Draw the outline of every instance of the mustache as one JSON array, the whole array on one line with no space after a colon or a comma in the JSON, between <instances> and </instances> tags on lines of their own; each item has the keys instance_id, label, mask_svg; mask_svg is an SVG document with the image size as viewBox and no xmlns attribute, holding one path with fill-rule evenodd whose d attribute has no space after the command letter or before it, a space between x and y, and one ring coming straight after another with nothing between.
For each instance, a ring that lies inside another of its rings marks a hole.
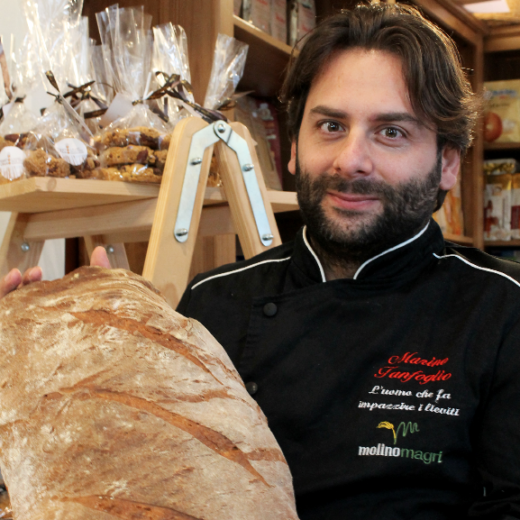
<instances>
[{"instance_id":1,"label":"mustache","mask_svg":"<svg viewBox=\"0 0 520 520\"><path fill-rule=\"evenodd\" d=\"M319 190L322 194L329 190L331 190L345 194L374 195L382 197L387 197L393 190L384 181L370 180L365 178L353 179L347 179L337 174L332 175L328 174L322 174L314 183L314 188Z\"/></svg>"}]
</instances>

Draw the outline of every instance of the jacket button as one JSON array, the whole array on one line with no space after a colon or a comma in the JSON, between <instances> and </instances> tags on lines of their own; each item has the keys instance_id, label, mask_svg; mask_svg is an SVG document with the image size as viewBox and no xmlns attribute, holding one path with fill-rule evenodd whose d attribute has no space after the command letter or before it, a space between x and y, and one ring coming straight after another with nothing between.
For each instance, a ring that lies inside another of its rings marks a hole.
<instances>
[{"instance_id":1,"label":"jacket button","mask_svg":"<svg viewBox=\"0 0 520 520\"><path fill-rule=\"evenodd\" d=\"M263 312L265 316L271 317L276 315L277 313L277 305L271 302L268 303L263 306Z\"/></svg>"},{"instance_id":2,"label":"jacket button","mask_svg":"<svg viewBox=\"0 0 520 520\"><path fill-rule=\"evenodd\" d=\"M247 390L250 395L254 395L258 391L258 387L257 383L253 382L249 382L245 385Z\"/></svg>"}]
</instances>

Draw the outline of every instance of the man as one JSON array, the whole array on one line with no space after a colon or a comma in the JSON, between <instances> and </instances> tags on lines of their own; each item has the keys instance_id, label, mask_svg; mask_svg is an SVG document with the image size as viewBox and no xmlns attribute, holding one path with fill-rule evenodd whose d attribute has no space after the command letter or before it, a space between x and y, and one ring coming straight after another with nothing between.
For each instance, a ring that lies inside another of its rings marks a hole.
<instances>
[{"instance_id":1,"label":"man","mask_svg":"<svg viewBox=\"0 0 520 520\"><path fill-rule=\"evenodd\" d=\"M411 8L384 4L357 8L324 21L308 39L286 80L283 96L288 108L292 147L289 170L296 175L298 198L306 226L294 241L244 262L198 276L190 283L177 310L202 322L225 347L248 388L265 413L293 472L298 511L302 520L383 519L520 518L520 269L475 250L446 243L431 216L446 191L454 186L462 155L470 143L477 106L450 39Z\"/></svg>"},{"instance_id":2,"label":"man","mask_svg":"<svg viewBox=\"0 0 520 520\"><path fill-rule=\"evenodd\" d=\"M520 307L520 269L472 249L446 244L430 214L453 185L476 118L475 102L449 39L412 9L388 4L360 7L325 21L308 39L284 86L292 140L291 173L296 174L298 197L306 225L294 241L239 264L227 266L196 277L188 287L177 310L202 322L226 349L249 390L264 411L293 472L299 514L302 520L385 519L520 518L520 355L518 351ZM106 259L98 249L93 264Z\"/></svg>"}]
</instances>

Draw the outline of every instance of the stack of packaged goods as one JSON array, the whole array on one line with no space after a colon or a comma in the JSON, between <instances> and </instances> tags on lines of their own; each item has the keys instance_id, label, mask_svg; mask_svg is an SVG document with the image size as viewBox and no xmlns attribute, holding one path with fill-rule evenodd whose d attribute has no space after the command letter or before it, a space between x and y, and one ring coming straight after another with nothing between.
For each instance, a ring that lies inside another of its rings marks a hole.
<instances>
[{"instance_id":1,"label":"stack of packaged goods","mask_svg":"<svg viewBox=\"0 0 520 520\"><path fill-rule=\"evenodd\" d=\"M34 68L45 76L52 88L55 100L28 134L23 150L26 156L23 164L25 176L41 176L89 178L99 165L98 157L90 143L92 134L84 121L72 107L65 97L78 90L71 85L78 86L88 83L90 70L88 24L86 19L81 17L82 2L62 2L58 5L46 6L51 8L45 9L32 0L23 0L23 6L37 57Z\"/></svg>"},{"instance_id":2,"label":"stack of packaged goods","mask_svg":"<svg viewBox=\"0 0 520 520\"><path fill-rule=\"evenodd\" d=\"M171 134L176 122L181 118L180 110L176 110L172 119L161 118L146 101L152 88L159 86L151 85L153 78L153 42L150 36L151 30L151 16L145 14L142 6L138 8L123 8L111 7L96 15L105 57L105 67L109 72L116 95L110 107L101 119L103 129L95 136L94 141L101 163L95 174L96 178L108 180L118 180L160 183Z\"/></svg>"},{"instance_id":3,"label":"stack of packaged goods","mask_svg":"<svg viewBox=\"0 0 520 520\"><path fill-rule=\"evenodd\" d=\"M315 0L262 0L234 0L234 13L263 31L284 43L294 46L307 34L314 29L316 22L316 13Z\"/></svg>"},{"instance_id":4,"label":"stack of packaged goods","mask_svg":"<svg viewBox=\"0 0 520 520\"><path fill-rule=\"evenodd\" d=\"M10 110L0 126L0 184L34 176L44 176L154 183L161 182L171 137L176 124L184 117L201 117L210 122L226 117L216 110L229 103L243 71L247 46L239 43L239 52L228 41L224 47L218 44L215 55L220 61L215 74L226 74L225 78L215 78L209 110L195 103L191 89L186 36L183 28L169 24L151 28L151 16L144 12L144 7L120 8L115 4L96 15L102 42L98 47L89 38L87 18L81 16L82 0L52 0L45 6L32 0L22 0L31 38L26 40L18 54L12 53L10 66L12 82L7 79L6 86L12 86ZM31 115L23 104L24 94L42 75L56 101L38 118Z\"/></svg>"},{"instance_id":5,"label":"stack of packaged goods","mask_svg":"<svg viewBox=\"0 0 520 520\"><path fill-rule=\"evenodd\" d=\"M486 104L484 116L484 140L488 143L520 143L520 80L503 80L501 81L486 82L484 85L485 89L484 94Z\"/></svg>"},{"instance_id":6,"label":"stack of packaged goods","mask_svg":"<svg viewBox=\"0 0 520 520\"><path fill-rule=\"evenodd\" d=\"M518 162L512 158L496 159L484 161L485 184L484 201L484 239L490 241L508 241L512 239L520 239L520 172Z\"/></svg>"}]
</instances>

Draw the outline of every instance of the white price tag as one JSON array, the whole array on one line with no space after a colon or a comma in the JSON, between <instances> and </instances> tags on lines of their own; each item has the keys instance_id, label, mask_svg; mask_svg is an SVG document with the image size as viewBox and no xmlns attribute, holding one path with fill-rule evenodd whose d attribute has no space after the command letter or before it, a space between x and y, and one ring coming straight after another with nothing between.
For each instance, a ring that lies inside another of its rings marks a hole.
<instances>
[{"instance_id":1,"label":"white price tag","mask_svg":"<svg viewBox=\"0 0 520 520\"><path fill-rule=\"evenodd\" d=\"M10 180L14 180L22 177L24 168L23 163L26 157L25 153L19 148L15 146L6 146L0 152L0 172L3 177Z\"/></svg>"},{"instance_id":2,"label":"white price tag","mask_svg":"<svg viewBox=\"0 0 520 520\"><path fill-rule=\"evenodd\" d=\"M78 166L84 163L87 157L87 148L85 144L76 138L65 138L55 144L56 149L59 154L65 161L74 166Z\"/></svg>"}]
</instances>

